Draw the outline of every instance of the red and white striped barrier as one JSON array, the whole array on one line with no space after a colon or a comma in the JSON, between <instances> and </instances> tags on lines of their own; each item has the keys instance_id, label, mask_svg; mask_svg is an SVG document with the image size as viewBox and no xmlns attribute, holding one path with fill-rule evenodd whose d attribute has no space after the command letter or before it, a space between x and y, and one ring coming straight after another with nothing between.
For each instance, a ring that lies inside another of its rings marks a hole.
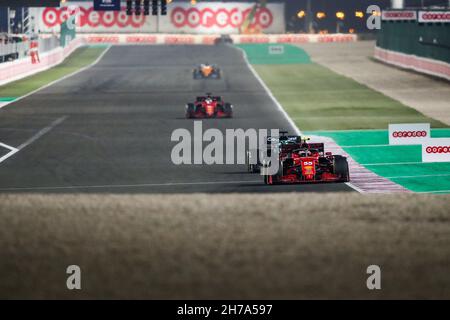
<instances>
[{"instance_id":1,"label":"red and white striped barrier","mask_svg":"<svg viewBox=\"0 0 450 320\"><path fill-rule=\"evenodd\" d=\"M219 34L213 35L174 34L150 34L137 33L133 34L83 34L78 36L85 38L87 43L92 44L98 43L119 45L120 44L198 44L209 45L214 44L214 40L220 36ZM337 42L353 42L357 41L357 36L353 34L273 34L269 35L260 34L256 35L229 35L235 44L254 43L282 43L289 44L314 43Z\"/></svg>"},{"instance_id":2,"label":"red and white striped barrier","mask_svg":"<svg viewBox=\"0 0 450 320\"><path fill-rule=\"evenodd\" d=\"M10 82L15 81L48 69L57 65L64 61L74 50L85 44L85 40L82 38L77 38L64 48L60 47L45 53L39 55L39 61L34 60L29 57L0 64L0 86Z\"/></svg>"},{"instance_id":3,"label":"red and white striped barrier","mask_svg":"<svg viewBox=\"0 0 450 320\"><path fill-rule=\"evenodd\" d=\"M374 57L380 61L400 67L417 71L423 73L439 77L450 80L450 64L445 62L421 57L414 55L406 54L394 51L383 49L379 47L375 47Z\"/></svg>"}]
</instances>

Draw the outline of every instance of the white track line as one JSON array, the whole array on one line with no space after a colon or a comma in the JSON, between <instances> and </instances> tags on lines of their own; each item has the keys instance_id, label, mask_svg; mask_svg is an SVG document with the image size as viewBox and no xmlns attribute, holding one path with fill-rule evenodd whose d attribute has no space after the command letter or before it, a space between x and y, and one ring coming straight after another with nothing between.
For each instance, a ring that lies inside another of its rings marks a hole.
<instances>
[{"instance_id":1,"label":"white track line","mask_svg":"<svg viewBox=\"0 0 450 320\"><path fill-rule=\"evenodd\" d=\"M50 131L55 127L67 119L67 115L59 118L54 121L48 126L42 129L34 135L29 139L16 148L0 143L0 146L2 146L11 150L9 153L4 156L0 158L0 163L4 161L23 149L37 140Z\"/></svg>"},{"instance_id":2,"label":"white track line","mask_svg":"<svg viewBox=\"0 0 450 320\"><path fill-rule=\"evenodd\" d=\"M388 165L392 166L393 165L406 165L421 164L425 164L422 162L396 162L394 163L368 163L362 164L360 165L367 166L379 166Z\"/></svg>"},{"instance_id":3,"label":"white track line","mask_svg":"<svg viewBox=\"0 0 450 320\"><path fill-rule=\"evenodd\" d=\"M23 149L40 138L41 137L50 131L55 127L67 119L67 116L62 116L64 117L61 117L52 122L49 126L46 127L41 130L28 140L16 148L19 150L19 151Z\"/></svg>"},{"instance_id":4,"label":"white track line","mask_svg":"<svg viewBox=\"0 0 450 320\"><path fill-rule=\"evenodd\" d=\"M17 150L17 148L10 146L6 144L0 142L0 146L4 148L11 150L9 151Z\"/></svg>"},{"instance_id":5,"label":"white track line","mask_svg":"<svg viewBox=\"0 0 450 320\"><path fill-rule=\"evenodd\" d=\"M428 175L423 175L405 176L399 176L385 177L388 179L402 179L415 178L432 177L446 177L450 176L450 174L432 174Z\"/></svg>"},{"instance_id":6,"label":"white track line","mask_svg":"<svg viewBox=\"0 0 450 320\"><path fill-rule=\"evenodd\" d=\"M302 135L301 131L300 130L292 119L287 113L264 82L253 67L249 62L246 52L242 49L237 47L234 48L241 50L241 51L248 68L253 74L263 88L285 118L294 130L296 135Z\"/></svg>"},{"instance_id":7,"label":"white track line","mask_svg":"<svg viewBox=\"0 0 450 320\"><path fill-rule=\"evenodd\" d=\"M2 147L10 150L7 154L1 157L0 158L0 163L7 159L7 158L11 157L11 156L19 151L19 149L2 143L0 141L0 146Z\"/></svg>"},{"instance_id":8,"label":"white track line","mask_svg":"<svg viewBox=\"0 0 450 320\"><path fill-rule=\"evenodd\" d=\"M180 186L203 185L210 185L233 184L241 184L260 183L260 180L256 180L252 181L232 181L196 182L176 182L164 183L142 184L134 184L112 185L96 185L74 186L67 186L45 187L35 187L13 188L0 188L0 191L16 191L49 190L53 190L76 189L88 189L111 188L129 188L152 187L163 187Z\"/></svg>"},{"instance_id":9,"label":"white track line","mask_svg":"<svg viewBox=\"0 0 450 320\"><path fill-rule=\"evenodd\" d=\"M365 193L366 191L349 182L345 182L345 184L351 188L359 193Z\"/></svg>"},{"instance_id":10,"label":"white track line","mask_svg":"<svg viewBox=\"0 0 450 320\"><path fill-rule=\"evenodd\" d=\"M62 77L43 86L16 99L10 102L0 105L0 109L10 104L14 103L32 95L57 83L67 79L92 67L96 65L103 58L106 53L110 50L111 46L108 46L102 54L92 63L80 69ZM42 71L45 72L46 70ZM46 69L49 70L51 69ZM22 78L25 79L27 78Z\"/></svg>"},{"instance_id":11,"label":"white track line","mask_svg":"<svg viewBox=\"0 0 450 320\"><path fill-rule=\"evenodd\" d=\"M435 193L433 194L442 193L450 193L450 190L435 190L431 191L420 191L415 193L419 193L422 194Z\"/></svg>"},{"instance_id":12,"label":"white track line","mask_svg":"<svg viewBox=\"0 0 450 320\"><path fill-rule=\"evenodd\" d=\"M373 148L380 147L397 147L400 145L379 144L381 145L343 145L340 147L345 148L363 148L368 147L370 148L375 147Z\"/></svg>"}]
</instances>

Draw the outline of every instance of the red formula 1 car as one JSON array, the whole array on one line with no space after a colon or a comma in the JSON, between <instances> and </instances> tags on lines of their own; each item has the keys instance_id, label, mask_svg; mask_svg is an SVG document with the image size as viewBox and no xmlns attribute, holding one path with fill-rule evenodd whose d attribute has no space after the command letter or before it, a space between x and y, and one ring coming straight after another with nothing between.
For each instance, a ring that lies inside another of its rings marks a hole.
<instances>
[{"instance_id":1,"label":"red formula 1 car","mask_svg":"<svg viewBox=\"0 0 450 320\"><path fill-rule=\"evenodd\" d=\"M233 113L233 106L229 103L224 102L221 97L217 96L213 96L207 92L206 96L201 96L197 97L195 103L188 103L186 106L186 118L231 118Z\"/></svg>"},{"instance_id":2,"label":"red formula 1 car","mask_svg":"<svg viewBox=\"0 0 450 320\"><path fill-rule=\"evenodd\" d=\"M287 153L280 151L279 165L278 172L273 175L264 175L264 180L265 184L280 184L303 183L332 182L350 182L348 162L346 157L339 155L334 155L330 152L324 152L324 143L308 143L306 138L299 148ZM266 164L262 169L266 170Z\"/></svg>"}]
</instances>

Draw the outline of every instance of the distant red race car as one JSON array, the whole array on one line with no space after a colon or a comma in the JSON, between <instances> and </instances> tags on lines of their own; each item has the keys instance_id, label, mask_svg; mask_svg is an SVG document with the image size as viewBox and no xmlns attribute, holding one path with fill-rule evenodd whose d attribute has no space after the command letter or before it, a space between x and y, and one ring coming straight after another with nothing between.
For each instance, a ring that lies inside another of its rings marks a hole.
<instances>
[{"instance_id":1,"label":"distant red race car","mask_svg":"<svg viewBox=\"0 0 450 320\"><path fill-rule=\"evenodd\" d=\"M339 155L334 155L330 152L324 152L324 143L308 143L305 138L304 141L299 148L287 153L280 152L279 165L278 172L273 175L264 175L264 182L269 185L276 184L306 183L329 182L350 182L348 162L346 157ZM265 169L266 165L264 165L263 170Z\"/></svg>"},{"instance_id":2,"label":"distant red race car","mask_svg":"<svg viewBox=\"0 0 450 320\"><path fill-rule=\"evenodd\" d=\"M197 97L195 103L188 103L186 106L186 118L231 118L233 113L233 106L229 103L224 102L220 96L213 96L210 94L206 94L206 96L201 96Z\"/></svg>"}]
</instances>

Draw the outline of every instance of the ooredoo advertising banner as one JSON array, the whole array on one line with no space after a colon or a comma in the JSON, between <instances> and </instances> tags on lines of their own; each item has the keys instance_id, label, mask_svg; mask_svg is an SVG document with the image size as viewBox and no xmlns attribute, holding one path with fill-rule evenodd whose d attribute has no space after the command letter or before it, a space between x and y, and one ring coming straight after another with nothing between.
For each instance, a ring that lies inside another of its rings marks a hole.
<instances>
[{"instance_id":1,"label":"ooredoo advertising banner","mask_svg":"<svg viewBox=\"0 0 450 320\"><path fill-rule=\"evenodd\" d=\"M450 138L434 138L428 139L422 144L422 162L450 162Z\"/></svg>"},{"instance_id":2,"label":"ooredoo advertising banner","mask_svg":"<svg viewBox=\"0 0 450 320\"><path fill-rule=\"evenodd\" d=\"M416 123L412 124L389 124L389 145L402 145L421 144L426 140L430 138L430 123Z\"/></svg>"},{"instance_id":3,"label":"ooredoo advertising banner","mask_svg":"<svg viewBox=\"0 0 450 320\"><path fill-rule=\"evenodd\" d=\"M77 14L77 31L83 33L148 33L159 32L166 33L215 34L238 33L244 24L250 29L255 29L265 33L285 33L284 3L269 4L265 7L260 7L251 15L254 3L245 3L199 2L194 6L187 2L169 4L167 16L153 16L135 15L127 16L125 9L126 3L122 2L122 11L95 11L92 2L70 2L69 6L57 8L35 8L33 13L38 24L38 29L42 32L58 32L60 24L65 21L69 15ZM253 16L249 24L245 23L248 16Z\"/></svg>"},{"instance_id":4,"label":"ooredoo advertising banner","mask_svg":"<svg viewBox=\"0 0 450 320\"><path fill-rule=\"evenodd\" d=\"M450 11L419 11L418 16L418 21L421 23L449 23L450 21Z\"/></svg>"},{"instance_id":5,"label":"ooredoo advertising banner","mask_svg":"<svg viewBox=\"0 0 450 320\"><path fill-rule=\"evenodd\" d=\"M228 3L216 2L199 2L194 7L188 2L183 3L173 3L169 7L168 19L160 19L160 28L162 32L173 33L198 33L202 34L209 33L214 33L218 34L225 33L239 33L246 19L251 13L255 3L244 3L232 2ZM284 3L274 3L257 9L249 26L252 29L256 29L266 33L285 33L284 7Z\"/></svg>"},{"instance_id":6,"label":"ooredoo advertising banner","mask_svg":"<svg viewBox=\"0 0 450 320\"><path fill-rule=\"evenodd\" d=\"M125 2L123 2L122 11L95 11L92 2L70 2L70 5L58 8L36 8L32 10L38 29L42 32L59 32L61 23L65 21L71 15L76 15L76 28L77 32L98 33L135 33L144 32L148 33L157 32L156 18L152 16L146 16L126 15L125 6Z\"/></svg>"},{"instance_id":7,"label":"ooredoo advertising banner","mask_svg":"<svg viewBox=\"0 0 450 320\"><path fill-rule=\"evenodd\" d=\"M387 11L382 11L382 20L388 21L397 20L416 20L417 18L417 12L413 10L401 10L403 11L397 10L391 10Z\"/></svg>"}]
</instances>

